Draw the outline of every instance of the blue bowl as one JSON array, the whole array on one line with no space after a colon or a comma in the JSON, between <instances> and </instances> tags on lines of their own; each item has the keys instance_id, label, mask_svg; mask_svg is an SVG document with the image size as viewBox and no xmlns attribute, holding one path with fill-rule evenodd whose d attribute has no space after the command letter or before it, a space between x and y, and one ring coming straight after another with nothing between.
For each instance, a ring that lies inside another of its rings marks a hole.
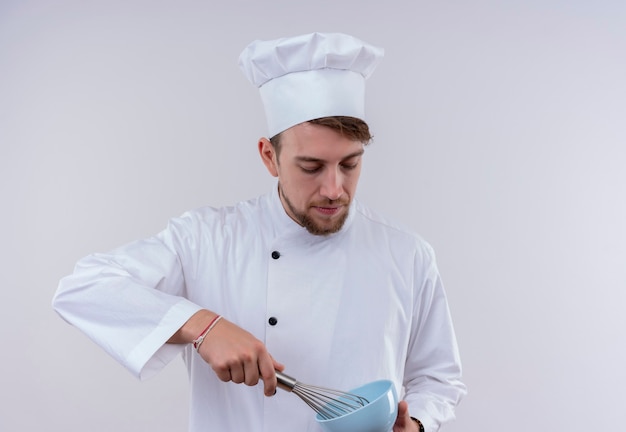
<instances>
[{"instance_id":1,"label":"blue bowl","mask_svg":"<svg viewBox=\"0 0 626 432\"><path fill-rule=\"evenodd\" d=\"M391 432L397 416L398 400L394 384L389 380L379 380L363 385L348 392L364 397L370 402L363 407L344 415L330 419L324 419L318 414L315 420L328 432Z\"/></svg>"}]
</instances>

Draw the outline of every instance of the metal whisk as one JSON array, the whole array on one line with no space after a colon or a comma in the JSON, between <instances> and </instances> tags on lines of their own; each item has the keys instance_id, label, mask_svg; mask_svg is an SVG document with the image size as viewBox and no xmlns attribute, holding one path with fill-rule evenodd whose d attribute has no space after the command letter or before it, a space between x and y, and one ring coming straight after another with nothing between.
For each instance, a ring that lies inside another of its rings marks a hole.
<instances>
[{"instance_id":1,"label":"metal whisk","mask_svg":"<svg viewBox=\"0 0 626 432\"><path fill-rule=\"evenodd\" d=\"M366 405L370 402L363 397L354 394L332 389L304 384L299 382L295 379L283 373L276 371L276 375L279 387L284 390L294 393L298 396L322 418L327 420L347 414Z\"/></svg>"}]
</instances>

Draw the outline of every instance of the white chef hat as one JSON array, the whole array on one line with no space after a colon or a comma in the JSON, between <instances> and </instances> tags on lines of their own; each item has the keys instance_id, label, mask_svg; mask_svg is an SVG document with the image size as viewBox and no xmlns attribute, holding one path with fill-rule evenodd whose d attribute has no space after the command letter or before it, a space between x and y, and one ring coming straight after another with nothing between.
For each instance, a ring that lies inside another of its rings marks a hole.
<instances>
[{"instance_id":1,"label":"white chef hat","mask_svg":"<svg viewBox=\"0 0 626 432\"><path fill-rule=\"evenodd\" d=\"M239 65L248 79L259 88L266 115L270 138L294 125L313 119L330 116L349 116L364 119L365 81L372 73L382 58L384 51L348 35L339 33L312 33L304 35L267 41L254 41L244 49L239 58Z\"/></svg>"}]
</instances>

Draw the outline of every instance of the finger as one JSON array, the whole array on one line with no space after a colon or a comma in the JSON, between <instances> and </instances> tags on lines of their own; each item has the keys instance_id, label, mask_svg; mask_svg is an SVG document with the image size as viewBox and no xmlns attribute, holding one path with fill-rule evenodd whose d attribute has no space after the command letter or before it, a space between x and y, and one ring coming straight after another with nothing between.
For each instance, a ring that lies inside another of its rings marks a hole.
<instances>
[{"instance_id":1,"label":"finger","mask_svg":"<svg viewBox=\"0 0 626 432\"><path fill-rule=\"evenodd\" d=\"M231 381L238 384L243 383L245 380L245 373L244 368L240 365L234 365L230 367L230 371Z\"/></svg>"},{"instance_id":2,"label":"finger","mask_svg":"<svg viewBox=\"0 0 626 432\"><path fill-rule=\"evenodd\" d=\"M222 381L226 382L231 381L231 372L229 368L227 367L213 367L213 369L217 377Z\"/></svg>"},{"instance_id":3,"label":"finger","mask_svg":"<svg viewBox=\"0 0 626 432\"><path fill-rule=\"evenodd\" d=\"M267 353L259 358L258 369L261 375L261 377L264 383L264 394L267 396L273 396L276 392L277 382L275 372L275 363L269 353ZM282 365L278 364L276 365L284 368Z\"/></svg>"},{"instance_id":4,"label":"finger","mask_svg":"<svg viewBox=\"0 0 626 432\"><path fill-rule=\"evenodd\" d=\"M272 361L274 365L274 369L281 372L285 369L285 366L282 364L278 362L272 357Z\"/></svg>"},{"instance_id":5,"label":"finger","mask_svg":"<svg viewBox=\"0 0 626 432\"><path fill-rule=\"evenodd\" d=\"M398 413L397 417L399 418L404 417L408 417L408 403L405 401L400 401L398 405Z\"/></svg>"},{"instance_id":6,"label":"finger","mask_svg":"<svg viewBox=\"0 0 626 432\"><path fill-rule=\"evenodd\" d=\"M400 401L398 405L398 412L395 424L394 425L393 432L400 431L413 430L412 427L414 422L410 417L408 407L408 403L405 401Z\"/></svg>"},{"instance_id":7,"label":"finger","mask_svg":"<svg viewBox=\"0 0 626 432\"><path fill-rule=\"evenodd\" d=\"M258 362L255 358L254 361L250 361L245 363L244 367L245 379L244 381L246 385L253 386L257 384L259 380L259 369Z\"/></svg>"}]
</instances>

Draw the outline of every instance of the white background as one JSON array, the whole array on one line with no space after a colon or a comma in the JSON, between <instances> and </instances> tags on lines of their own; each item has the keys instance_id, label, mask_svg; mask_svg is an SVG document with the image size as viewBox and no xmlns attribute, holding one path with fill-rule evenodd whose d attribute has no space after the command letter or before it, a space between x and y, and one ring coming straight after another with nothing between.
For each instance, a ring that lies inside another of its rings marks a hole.
<instances>
[{"instance_id":1,"label":"white background","mask_svg":"<svg viewBox=\"0 0 626 432\"><path fill-rule=\"evenodd\" d=\"M368 82L367 113L376 141L368 148L359 193L361 200L416 229L436 248L455 323L469 392L446 431L618 431L626 425L626 345L626 3L622 1L539 0L535 1L287 1L67 1L1 0L0 5L0 225L2 231L0 285L2 364L0 371L0 431L185 431L187 424L187 380L182 361L173 362L158 376L141 384L82 335L57 317L49 305L58 282L80 257L156 233L174 216L200 205L226 205L264 193L273 182L260 163L255 142L266 130L258 92L238 71L237 56L250 41L318 31L344 31L386 49L386 57Z\"/></svg>"}]
</instances>

